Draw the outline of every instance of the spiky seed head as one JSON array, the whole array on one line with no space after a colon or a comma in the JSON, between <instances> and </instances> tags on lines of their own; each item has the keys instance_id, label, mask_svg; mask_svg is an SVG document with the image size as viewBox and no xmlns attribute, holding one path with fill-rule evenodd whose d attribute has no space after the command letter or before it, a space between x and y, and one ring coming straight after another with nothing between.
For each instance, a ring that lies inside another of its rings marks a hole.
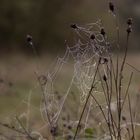
<instances>
[{"instance_id":1,"label":"spiky seed head","mask_svg":"<svg viewBox=\"0 0 140 140\"><path fill-rule=\"evenodd\" d=\"M93 33L90 37L90 39L94 40L95 39L95 35Z\"/></svg>"},{"instance_id":2,"label":"spiky seed head","mask_svg":"<svg viewBox=\"0 0 140 140\"><path fill-rule=\"evenodd\" d=\"M101 33L104 37L106 33L105 32L104 28L101 28L100 34Z\"/></svg>"},{"instance_id":3,"label":"spiky seed head","mask_svg":"<svg viewBox=\"0 0 140 140\"><path fill-rule=\"evenodd\" d=\"M107 79L106 75L103 75L103 79L106 83Z\"/></svg>"},{"instance_id":4,"label":"spiky seed head","mask_svg":"<svg viewBox=\"0 0 140 140\"><path fill-rule=\"evenodd\" d=\"M132 18L128 18L127 22L128 26L130 26L134 23L133 22Z\"/></svg>"},{"instance_id":5,"label":"spiky seed head","mask_svg":"<svg viewBox=\"0 0 140 140\"><path fill-rule=\"evenodd\" d=\"M108 59L106 58L104 58L104 63L108 63Z\"/></svg>"},{"instance_id":6,"label":"spiky seed head","mask_svg":"<svg viewBox=\"0 0 140 140\"><path fill-rule=\"evenodd\" d=\"M53 126L50 131L52 135L53 136L57 136L57 128L58 130L57 126Z\"/></svg>"},{"instance_id":7,"label":"spiky seed head","mask_svg":"<svg viewBox=\"0 0 140 140\"><path fill-rule=\"evenodd\" d=\"M71 130L72 128L72 126L70 125L68 125L68 129Z\"/></svg>"},{"instance_id":8,"label":"spiky seed head","mask_svg":"<svg viewBox=\"0 0 140 140\"><path fill-rule=\"evenodd\" d=\"M32 42L32 36L28 34L26 37L27 42Z\"/></svg>"},{"instance_id":9,"label":"spiky seed head","mask_svg":"<svg viewBox=\"0 0 140 140\"><path fill-rule=\"evenodd\" d=\"M71 24L70 27L74 29L77 29L78 28L76 24Z\"/></svg>"},{"instance_id":10,"label":"spiky seed head","mask_svg":"<svg viewBox=\"0 0 140 140\"><path fill-rule=\"evenodd\" d=\"M109 8L111 12L115 12L114 11L115 7L114 9L114 4L111 2L109 2Z\"/></svg>"},{"instance_id":11,"label":"spiky seed head","mask_svg":"<svg viewBox=\"0 0 140 140\"><path fill-rule=\"evenodd\" d=\"M122 116L122 120L125 121L126 121L126 117L124 116Z\"/></svg>"}]
</instances>

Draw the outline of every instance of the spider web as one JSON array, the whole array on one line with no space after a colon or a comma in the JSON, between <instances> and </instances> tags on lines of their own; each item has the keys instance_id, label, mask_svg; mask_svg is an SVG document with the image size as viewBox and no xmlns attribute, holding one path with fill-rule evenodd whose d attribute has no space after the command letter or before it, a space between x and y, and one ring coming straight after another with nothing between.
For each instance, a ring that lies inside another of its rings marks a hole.
<instances>
[{"instance_id":1,"label":"spider web","mask_svg":"<svg viewBox=\"0 0 140 140\"><path fill-rule=\"evenodd\" d=\"M89 93L97 65L97 61L101 58L105 58L109 56L110 51L110 47L107 42L105 37L101 34L101 30L102 26L101 20L99 20L99 21L82 26L76 25L78 27L73 31L77 34L77 39L76 43L72 46L69 46L66 42L66 49L64 54L63 57L57 57L56 59L50 68L47 72L46 75L39 75L39 73L37 73L38 78L40 85L42 88L42 99L40 102L40 107L38 108L31 105L31 92L30 94L27 101L23 99L23 103L27 105L27 112L23 112L19 117L19 119L25 118L27 122L26 124L26 128L28 131L29 127L29 118L31 110L35 110L41 113L41 117L44 122L43 126L38 129L39 130L32 131L32 135L36 135L40 137L40 139L44 139L43 138L40 132L40 131L46 127L51 126L51 127L56 125L59 119L64 106L68 96L71 92L70 92L73 86L77 87L79 91L80 95L80 104L84 104L88 93ZM67 65L70 60L70 64L72 59L72 68L73 74L70 81L69 85L66 89L64 96L59 100L57 98L56 93L55 95L54 83L57 82L57 78L59 74L63 69L66 63ZM86 127L91 107L92 109L92 102L91 100L90 104L86 118ZM94 33L95 39L92 39L91 37ZM74 124L77 123L75 120ZM95 82L98 83L98 81Z\"/></svg>"},{"instance_id":2,"label":"spider web","mask_svg":"<svg viewBox=\"0 0 140 140\"><path fill-rule=\"evenodd\" d=\"M79 26L75 29L74 30L76 33L78 37L77 41L74 46L69 46L66 42L66 50L63 57L58 57L54 65L54 69L47 72L46 81L47 81L44 86L45 102L48 104L41 103L40 109L42 114L42 118L43 118L45 122L45 118L47 115L47 113L51 115L51 122L52 122L56 123L59 117L66 100L67 97L70 92L72 85L75 85L78 89L80 93L80 102L84 104L87 95L91 87L91 86L97 63L98 58L103 58L108 57L110 48L108 45L108 43L105 38L100 32L102 27L102 24L100 20L96 22L89 24L83 27ZM57 101L54 91L53 84L56 79L58 74L62 69L64 65L64 64L68 63L68 62L72 57L73 63L73 76L70 83L64 96L61 100L61 103ZM95 35L95 39L90 38L93 33Z\"/></svg>"}]
</instances>

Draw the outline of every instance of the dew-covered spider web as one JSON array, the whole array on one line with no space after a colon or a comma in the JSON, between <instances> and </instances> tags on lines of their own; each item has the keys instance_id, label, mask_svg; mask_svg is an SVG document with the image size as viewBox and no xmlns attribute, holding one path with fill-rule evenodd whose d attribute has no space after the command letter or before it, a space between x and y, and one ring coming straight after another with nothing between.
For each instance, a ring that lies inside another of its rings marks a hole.
<instances>
[{"instance_id":1,"label":"dew-covered spider web","mask_svg":"<svg viewBox=\"0 0 140 140\"><path fill-rule=\"evenodd\" d=\"M71 89L73 86L77 88L79 92L80 97L79 95L80 105L84 104L88 94L91 88L98 62L102 58L108 58L110 54L110 47L106 37L101 32L102 28L103 29L101 21L100 20L96 22L82 26L80 26L75 24L71 26L74 31L76 35L76 40L74 44L75 45L70 46L66 41L65 46L65 50L66 48L64 55L61 57L57 57L56 59L48 71L45 74L41 75L38 70L36 73L41 89L42 93L42 99L40 102L40 107L38 108L31 105L31 93L30 94L27 101L23 100L23 103L26 104L28 109L27 112L23 112L19 117L19 119L25 117L27 122L26 127L27 131L29 128L29 119L30 109L35 110L41 113L41 117L44 123L44 125L37 130L32 132L33 135L37 135L42 139L42 134L38 133L46 127L50 126L51 128L57 124L60 117L63 109L67 100L68 95L71 93ZM69 64L69 62L73 64L71 66L72 72L72 76L68 86L63 96L58 101L55 91L54 83L56 83L60 72L62 71L65 65ZM91 108L92 108L92 103L91 101L87 112L85 127L86 126ZM96 84L98 84L99 80L95 80ZM19 123L17 119L17 124L21 123L20 122Z\"/></svg>"},{"instance_id":2,"label":"dew-covered spider web","mask_svg":"<svg viewBox=\"0 0 140 140\"><path fill-rule=\"evenodd\" d=\"M75 28L73 29L77 36L77 40L75 44L73 46L69 46L66 42L66 50L63 57L58 57L54 65L53 70L52 69L48 71L46 76L45 77L45 84L44 81L44 77L40 78L40 80L43 80L43 84L45 100L43 104L41 104L41 108L42 116L47 116L47 114L51 114L51 118L50 123L52 122L56 123L59 117L66 100L68 95L70 92L72 85L76 86L79 91L80 95L80 100L81 104L83 104L89 91L90 90L94 75L95 75L95 71L99 58L105 58L109 56L110 47L107 42L105 37L102 33L101 35L102 24L100 20L94 23L88 24L82 27L77 25L75 25L71 26ZM63 69L63 66L71 59L72 59L73 65L73 75L70 83L64 96L61 100L61 103L58 102L55 97L53 84L57 78L58 73Z\"/></svg>"}]
</instances>

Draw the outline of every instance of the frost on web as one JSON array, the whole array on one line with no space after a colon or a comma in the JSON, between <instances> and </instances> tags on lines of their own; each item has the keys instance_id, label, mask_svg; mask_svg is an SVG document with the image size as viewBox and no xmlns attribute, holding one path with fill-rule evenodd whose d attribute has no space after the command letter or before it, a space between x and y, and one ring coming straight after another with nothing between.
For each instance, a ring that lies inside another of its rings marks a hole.
<instances>
[{"instance_id":1,"label":"frost on web","mask_svg":"<svg viewBox=\"0 0 140 140\"><path fill-rule=\"evenodd\" d=\"M58 57L54 65L55 65L53 69L53 70L48 71L46 78L46 82L47 81L44 86L44 96L45 96L43 105L41 103L41 108L42 116L47 116L47 113L51 115L50 119L51 117L50 123L55 122L56 123L59 117L68 95L73 84L74 85L78 88L78 89L80 93L80 99L81 103L84 103L87 95L91 87L91 86L95 72L95 71L99 58L105 58L109 56L110 52L110 46L109 46L105 36L101 33L102 28L102 24L100 20L99 21L83 26L82 27L77 25L71 26L76 28L74 28L74 30L77 35L77 40L75 44L76 45L70 46L66 43L66 49L65 53L63 57ZM63 67L72 57L73 63L73 75L71 81L67 90L63 98L61 99L61 103L58 102L54 93L54 89L53 84L56 79L59 72L60 71L61 71ZM94 36L95 38L92 37Z\"/></svg>"}]
</instances>

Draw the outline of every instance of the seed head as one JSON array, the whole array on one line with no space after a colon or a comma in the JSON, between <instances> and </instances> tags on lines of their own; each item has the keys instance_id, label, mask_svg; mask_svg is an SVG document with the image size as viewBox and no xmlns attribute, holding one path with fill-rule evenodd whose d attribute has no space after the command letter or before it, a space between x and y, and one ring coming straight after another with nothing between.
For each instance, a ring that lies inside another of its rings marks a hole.
<instances>
[{"instance_id":1,"label":"seed head","mask_svg":"<svg viewBox=\"0 0 140 140\"><path fill-rule=\"evenodd\" d=\"M53 126L50 131L52 135L53 136L57 136L57 128L58 130L57 126Z\"/></svg>"},{"instance_id":2,"label":"seed head","mask_svg":"<svg viewBox=\"0 0 140 140\"><path fill-rule=\"evenodd\" d=\"M111 12L114 12L114 4L111 2L109 2L109 8Z\"/></svg>"},{"instance_id":3,"label":"seed head","mask_svg":"<svg viewBox=\"0 0 140 140\"><path fill-rule=\"evenodd\" d=\"M107 79L106 74L105 76L104 74L103 79L106 83Z\"/></svg>"},{"instance_id":4,"label":"seed head","mask_svg":"<svg viewBox=\"0 0 140 140\"><path fill-rule=\"evenodd\" d=\"M133 22L132 18L128 18L127 22L128 26L131 26Z\"/></svg>"},{"instance_id":5,"label":"seed head","mask_svg":"<svg viewBox=\"0 0 140 140\"><path fill-rule=\"evenodd\" d=\"M95 39L95 35L93 33L90 37L90 39L94 40Z\"/></svg>"},{"instance_id":6,"label":"seed head","mask_svg":"<svg viewBox=\"0 0 140 140\"><path fill-rule=\"evenodd\" d=\"M108 63L108 59L106 58L104 58L104 63Z\"/></svg>"},{"instance_id":7,"label":"seed head","mask_svg":"<svg viewBox=\"0 0 140 140\"><path fill-rule=\"evenodd\" d=\"M122 120L125 121L126 121L126 117L124 116L122 116Z\"/></svg>"},{"instance_id":8,"label":"seed head","mask_svg":"<svg viewBox=\"0 0 140 140\"><path fill-rule=\"evenodd\" d=\"M32 42L32 36L28 34L26 37L26 39L28 43Z\"/></svg>"},{"instance_id":9,"label":"seed head","mask_svg":"<svg viewBox=\"0 0 140 140\"><path fill-rule=\"evenodd\" d=\"M75 24L71 24L70 27L74 29L78 29L77 25Z\"/></svg>"},{"instance_id":10,"label":"seed head","mask_svg":"<svg viewBox=\"0 0 140 140\"><path fill-rule=\"evenodd\" d=\"M72 126L70 125L68 125L68 129L71 130L72 128Z\"/></svg>"},{"instance_id":11,"label":"seed head","mask_svg":"<svg viewBox=\"0 0 140 140\"><path fill-rule=\"evenodd\" d=\"M101 28L101 32L100 32L104 37L106 33L105 32L104 28Z\"/></svg>"}]
</instances>

